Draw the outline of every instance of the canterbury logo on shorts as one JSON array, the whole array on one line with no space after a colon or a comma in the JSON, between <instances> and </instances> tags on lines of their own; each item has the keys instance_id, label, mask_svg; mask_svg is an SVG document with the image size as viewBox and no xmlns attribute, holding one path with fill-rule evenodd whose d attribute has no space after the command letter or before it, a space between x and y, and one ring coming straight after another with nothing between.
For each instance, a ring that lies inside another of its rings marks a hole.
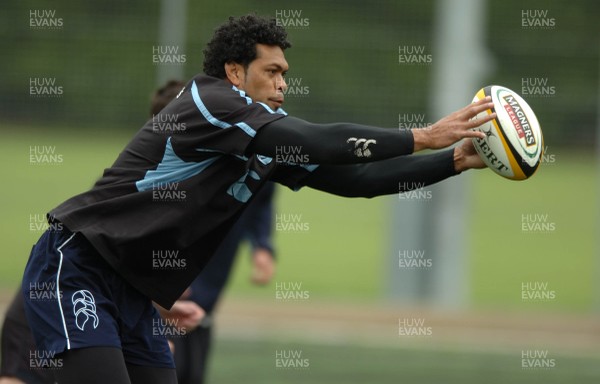
<instances>
[{"instance_id":1,"label":"canterbury logo on shorts","mask_svg":"<svg viewBox=\"0 0 600 384\"><path fill-rule=\"evenodd\" d=\"M96 309L95 300L92 294L87 290L80 290L75 292L72 296L73 309L75 317L75 321L76 325L80 330L84 331L88 320L92 319L93 328L96 329L99 323L99 319L96 313Z\"/></svg>"}]
</instances>

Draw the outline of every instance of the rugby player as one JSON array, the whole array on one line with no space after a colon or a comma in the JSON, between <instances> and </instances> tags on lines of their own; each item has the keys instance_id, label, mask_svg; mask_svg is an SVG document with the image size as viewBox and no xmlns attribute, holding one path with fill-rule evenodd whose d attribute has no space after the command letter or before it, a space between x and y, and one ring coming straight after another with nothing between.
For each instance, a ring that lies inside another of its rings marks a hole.
<instances>
[{"instance_id":1,"label":"rugby player","mask_svg":"<svg viewBox=\"0 0 600 384\"><path fill-rule=\"evenodd\" d=\"M475 151L470 139L484 135L472 129L496 117L494 113L478 119L473 118L493 105L487 98L471 104L443 118L427 129L400 131L348 123L316 124L288 115L282 108L286 86L284 77L289 68L283 51L290 47L285 30L273 20L247 15L230 19L216 30L204 53L204 73L192 78L178 96L160 113L177 115L187 128L184 132L167 135L155 132L150 120L134 137L91 189L67 200L47 213L51 228L63 228L44 232L33 249L25 270L22 288L26 296L31 283L55 282L62 298L51 302L25 301L25 308L38 348L58 353L64 365L54 372L58 383L176 383L176 377L172 357L165 339L153 336L160 318L151 301L169 309L207 264L228 232L257 192L271 179L296 190L305 186L345 197L369 197L399 193L399 186L426 185L438 182L472 168L486 167ZM286 147L298 148L308 161L301 163L277 162L277 153ZM185 198L175 201L156 201L154 192L165 190L185 191ZM156 260L167 258L178 262L173 268L155 268ZM462 140L461 145L430 154L412 155L422 149L444 149Z\"/></svg>"}]
</instances>

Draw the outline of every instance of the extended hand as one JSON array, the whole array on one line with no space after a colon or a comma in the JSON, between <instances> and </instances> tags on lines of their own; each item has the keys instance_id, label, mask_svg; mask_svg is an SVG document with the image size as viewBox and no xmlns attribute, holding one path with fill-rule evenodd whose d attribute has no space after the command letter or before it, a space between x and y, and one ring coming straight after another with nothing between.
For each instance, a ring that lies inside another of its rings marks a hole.
<instances>
[{"instance_id":1,"label":"extended hand","mask_svg":"<svg viewBox=\"0 0 600 384\"><path fill-rule=\"evenodd\" d=\"M253 261L253 270L252 274L251 279L254 284L260 285L264 285L270 282L274 274L275 270L275 264L273 256L270 251L261 248L257 248L253 253L252 257Z\"/></svg>"},{"instance_id":2,"label":"extended hand","mask_svg":"<svg viewBox=\"0 0 600 384\"><path fill-rule=\"evenodd\" d=\"M454 167L457 172L461 172L470 169L476 169L485 168L486 165L480 157L475 148L471 139L464 139L461 145L454 148Z\"/></svg>"},{"instance_id":3,"label":"extended hand","mask_svg":"<svg viewBox=\"0 0 600 384\"><path fill-rule=\"evenodd\" d=\"M473 118L485 110L493 108L493 104L489 96L461 109L441 119L430 127L426 128L413 130L414 142L414 152L427 148L432 149L438 149L447 147L464 138L484 138L486 134L472 129L496 118L495 112L478 119Z\"/></svg>"},{"instance_id":4,"label":"extended hand","mask_svg":"<svg viewBox=\"0 0 600 384\"><path fill-rule=\"evenodd\" d=\"M166 319L173 319L177 320L176 327L190 331L198 326L206 314L204 310L194 302L190 300L177 300L173 305L169 311L159 306L158 307L161 316Z\"/></svg>"}]
</instances>

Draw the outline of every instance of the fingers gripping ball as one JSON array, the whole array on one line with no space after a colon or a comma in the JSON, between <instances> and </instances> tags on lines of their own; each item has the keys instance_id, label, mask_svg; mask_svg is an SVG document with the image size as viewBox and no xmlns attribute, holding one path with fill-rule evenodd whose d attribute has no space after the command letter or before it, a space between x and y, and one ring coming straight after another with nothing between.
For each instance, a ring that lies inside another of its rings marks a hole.
<instances>
[{"instance_id":1,"label":"fingers gripping ball","mask_svg":"<svg viewBox=\"0 0 600 384\"><path fill-rule=\"evenodd\" d=\"M474 138L473 143L477 152L486 165L496 173L506 178L514 180L523 180L532 176L540 166L543 150L543 138L541 129L537 118L527 102L516 93L507 88L496 85L491 85L483 88L478 91L473 100L474 102L491 95L494 107L480 113L476 118L497 112L496 118L475 129L486 133L486 138Z\"/></svg>"}]
</instances>

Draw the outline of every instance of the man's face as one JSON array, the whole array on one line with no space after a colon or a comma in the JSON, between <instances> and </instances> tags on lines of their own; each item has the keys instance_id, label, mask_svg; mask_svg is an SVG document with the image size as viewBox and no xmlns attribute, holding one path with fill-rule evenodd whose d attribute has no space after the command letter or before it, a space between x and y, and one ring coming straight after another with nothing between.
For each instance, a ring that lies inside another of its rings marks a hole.
<instances>
[{"instance_id":1,"label":"man's face","mask_svg":"<svg viewBox=\"0 0 600 384\"><path fill-rule=\"evenodd\" d=\"M255 60L251 62L243 72L240 85L237 87L243 90L256 102L262 102L268 105L271 109L275 110L283 104L284 100L284 91L287 87L284 77L289 68L282 49L278 46L256 44L257 56Z\"/></svg>"}]
</instances>

